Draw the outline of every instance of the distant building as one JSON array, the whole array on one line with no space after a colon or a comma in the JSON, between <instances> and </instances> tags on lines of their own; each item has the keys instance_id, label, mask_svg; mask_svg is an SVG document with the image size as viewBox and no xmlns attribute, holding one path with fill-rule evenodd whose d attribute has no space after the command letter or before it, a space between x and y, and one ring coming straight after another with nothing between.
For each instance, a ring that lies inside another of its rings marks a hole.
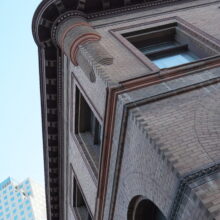
<instances>
[{"instance_id":1,"label":"distant building","mask_svg":"<svg viewBox=\"0 0 220 220\"><path fill-rule=\"evenodd\" d=\"M33 18L33 35L38 47L39 61L45 171L48 220L220 220L220 0L214 0L42 0Z\"/></svg>"},{"instance_id":2,"label":"distant building","mask_svg":"<svg viewBox=\"0 0 220 220\"><path fill-rule=\"evenodd\" d=\"M0 220L46 220L46 211L45 194L44 190L42 186L29 179L29 178L19 184L10 177L0 183Z\"/></svg>"}]
</instances>

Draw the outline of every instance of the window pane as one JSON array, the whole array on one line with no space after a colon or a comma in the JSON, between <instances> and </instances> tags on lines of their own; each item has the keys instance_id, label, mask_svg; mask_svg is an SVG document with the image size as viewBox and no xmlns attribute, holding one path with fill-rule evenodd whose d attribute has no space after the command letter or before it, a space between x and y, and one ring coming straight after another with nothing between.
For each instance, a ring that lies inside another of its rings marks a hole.
<instances>
[{"instance_id":1,"label":"window pane","mask_svg":"<svg viewBox=\"0 0 220 220\"><path fill-rule=\"evenodd\" d=\"M153 63L158 66L158 67L162 69L163 68L167 68L179 65L185 64L191 62L195 61L199 58L197 56L190 52L182 52L182 53L171 55L169 55L165 57L154 59L152 59Z\"/></svg>"}]
</instances>

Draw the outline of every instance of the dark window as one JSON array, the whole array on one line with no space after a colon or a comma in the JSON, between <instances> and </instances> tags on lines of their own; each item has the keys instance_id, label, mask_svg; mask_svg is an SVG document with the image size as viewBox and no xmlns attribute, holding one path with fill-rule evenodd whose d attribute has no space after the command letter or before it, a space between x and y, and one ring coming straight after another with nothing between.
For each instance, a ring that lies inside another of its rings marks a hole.
<instances>
[{"instance_id":1,"label":"dark window","mask_svg":"<svg viewBox=\"0 0 220 220\"><path fill-rule=\"evenodd\" d=\"M147 200L142 200L138 205L136 209L135 216L134 220L147 220L145 219L152 220L165 220L165 218L156 205L154 205L151 201Z\"/></svg>"},{"instance_id":2,"label":"dark window","mask_svg":"<svg viewBox=\"0 0 220 220\"><path fill-rule=\"evenodd\" d=\"M155 204L149 200L141 196L135 196L131 201L128 208L128 220L166 220L166 219L163 214Z\"/></svg>"},{"instance_id":3,"label":"dark window","mask_svg":"<svg viewBox=\"0 0 220 220\"><path fill-rule=\"evenodd\" d=\"M100 125L94 114L87 103L81 93L79 96L80 103L79 108L80 106L79 113L79 117L80 115L79 122L79 128L78 132L81 133L88 133L89 136L90 134L90 138L91 144L96 145L100 145L101 126Z\"/></svg>"},{"instance_id":4,"label":"dark window","mask_svg":"<svg viewBox=\"0 0 220 220\"><path fill-rule=\"evenodd\" d=\"M92 220L91 216L89 212L84 199L81 192L79 187L75 178L73 176L73 202L72 202L74 210L78 218L82 220Z\"/></svg>"},{"instance_id":5,"label":"dark window","mask_svg":"<svg viewBox=\"0 0 220 220\"><path fill-rule=\"evenodd\" d=\"M76 119L75 130L78 138L86 155L88 160L91 164L97 170L99 163L100 152L101 138L101 126L98 120L78 88L76 88Z\"/></svg>"},{"instance_id":6,"label":"dark window","mask_svg":"<svg viewBox=\"0 0 220 220\"><path fill-rule=\"evenodd\" d=\"M210 56L212 52L209 54L208 50L204 50L198 43L197 45L196 39L194 39L190 36L183 30L181 30L181 26L176 23L173 23L165 25L151 28L144 30L136 31L131 33L123 34L123 36L144 54L148 58L157 66L161 69L168 68L196 61L203 58Z\"/></svg>"}]
</instances>

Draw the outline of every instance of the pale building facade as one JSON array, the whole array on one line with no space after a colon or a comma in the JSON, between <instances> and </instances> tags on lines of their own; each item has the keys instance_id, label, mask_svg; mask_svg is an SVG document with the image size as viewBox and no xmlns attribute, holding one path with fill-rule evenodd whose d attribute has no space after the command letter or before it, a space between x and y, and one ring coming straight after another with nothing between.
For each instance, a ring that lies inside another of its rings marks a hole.
<instances>
[{"instance_id":1,"label":"pale building facade","mask_svg":"<svg viewBox=\"0 0 220 220\"><path fill-rule=\"evenodd\" d=\"M45 192L44 187L30 179L29 178L20 183L18 183L10 177L0 183L0 220L47 220L46 213L46 209Z\"/></svg>"},{"instance_id":2,"label":"pale building facade","mask_svg":"<svg viewBox=\"0 0 220 220\"><path fill-rule=\"evenodd\" d=\"M33 34L39 49L39 54L45 170L48 216L51 220L61 219L102 220L202 220L220 219L220 104L220 1L212 0L207 1L203 0L190 1L180 0L153 1L129 0L68 0L44 0L36 11L33 21Z\"/></svg>"}]
</instances>

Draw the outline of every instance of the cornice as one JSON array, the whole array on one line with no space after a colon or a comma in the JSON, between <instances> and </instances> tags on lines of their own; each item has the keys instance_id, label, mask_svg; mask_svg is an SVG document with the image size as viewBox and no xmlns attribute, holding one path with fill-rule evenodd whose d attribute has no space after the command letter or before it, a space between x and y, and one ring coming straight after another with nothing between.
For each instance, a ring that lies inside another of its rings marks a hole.
<instances>
[{"instance_id":1,"label":"cornice","mask_svg":"<svg viewBox=\"0 0 220 220\"><path fill-rule=\"evenodd\" d=\"M156 0L158 1L153 1L147 2L131 5L124 6L119 8L105 10L100 12L90 13L87 16L88 19L94 19L105 16L112 16L123 13L128 13L133 11L137 11L143 9L156 7L160 6L164 6L168 4L171 4L182 1L182 2L187 0Z\"/></svg>"},{"instance_id":2,"label":"cornice","mask_svg":"<svg viewBox=\"0 0 220 220\"><path fill-rule=\"evenodd\" d=\"M42 17L42 16L47 8L52 4L58 0L48 0L46 1L41 1L41 3L40 3L35 11L32 21L32 29L33 37L35 41L35 43L39 46L41 46L40 43L41 42L39 38L38 27L40 24L40 20Z\"/></svg>"},{"instance_id":3,"label":"cornice","mask_svg":"<svg viewBox=\"0 0 220 220\"><path fill-rule=\"evenodd\" d=\"M72 11L68 11L59 16L54 22L51 29L51 37L53 42L55 43L57 42L56 35L57 30L58 26L62 24L65 20L73 17L82 17L86 18L86 14L80 11L76 10Z\"/></svg>"},{"instance_id":4,"label":"cornice","mask_svg":"<svg viewBox=\"0 0 220 220\"><path fill-rule=\"evenodd\" d=\"M211 164L208 166L201 169L185 175L185 176L181 178L177 192L171 211L169 220L174 220L178 219L178 216L180 208L183 202L184 196L190 184L195 182L199 179L203 178L203 179L213 174L220 172L220 161L217 162L212 164Z\"/></svg>"},{"instance_id":5,"label":"cornice","mask_svg":"<svg viewBox=\"0 0 220 220\"><path fill-rule=\"evenodd\" d=\"M35 42L39 46L41 45L42 39L40 38L41 34L39 31L39 25L47 29L51 29L51 34L50 38L54 39L54 29L56 29L57 25L65 19L69 17L76 16L82 16L88 19L96 19L100 17L107 16L112 16L123 13L128 13L137 10L148 8L163 6L175 3L188 1L186 0L161 0L151 1L147 2L142 0L139 0L140 3L136 4L125 5L113 8L107 8L103 6L103 9L101 10L97 8L97 12L88 12L90 11L85 12L85 8L80 7L76 0L72 0L76 6L69 8L64 4L63 0L43 0L39 5L34 14L32 24L32 30ZM48 19L48 15L52 14L56 17ZM99 1L103 0L96 0ZM85 3L86 5L86 0Z\"/></svg>"}]
</instances>

